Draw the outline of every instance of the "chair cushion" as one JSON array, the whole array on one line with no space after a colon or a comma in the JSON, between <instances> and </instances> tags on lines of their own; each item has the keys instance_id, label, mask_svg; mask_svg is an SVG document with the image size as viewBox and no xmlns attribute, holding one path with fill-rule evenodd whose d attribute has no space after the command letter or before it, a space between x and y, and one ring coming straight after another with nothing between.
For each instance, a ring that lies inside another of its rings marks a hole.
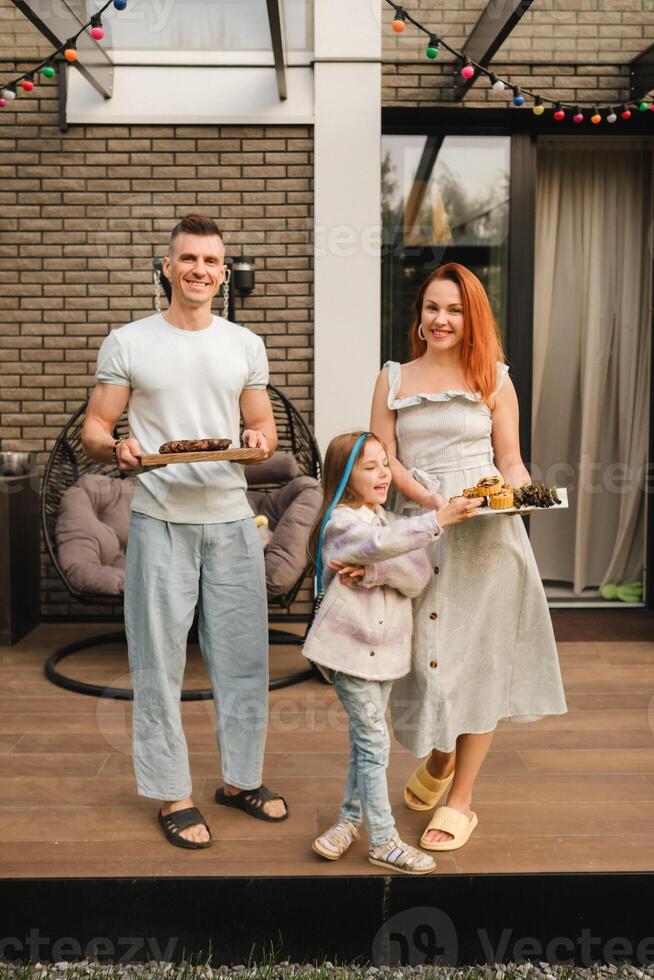
<instances>
[{"instance_id":1,"label":"chair cushion","mask_svg":"<svg viewBox=\"0 0 654 980\"><path fill-rule=\"evenodd\" d=\"M286 485L269 493L249 491L247 497L256 514L264 514L268 519L272 537L265 551L266 586L269 599L286 594L295 584L305 568L308 560L307 550L308 536L320 509L322 498L322 491L319 481L309 476L298 476Z\"/></svg>"},{"instance_id":2,"label":"chair cushion","mask_svg":"<svg viewBox=\"0 0 654 980\"><path fill-rule=\"evenodd\" d=\"M124 592L125 553L130 516L130 504L133 488L132 482L97 474L87 474L63 494L56 526L58 560L72 587L79 591L100 594L119 595Z\"/></svg>"},{"instance_id":3,"label":"chair cushion","mask_svg":"<svg viewBox=\"0 0 654 980\"><path fill-rule=\"evenodd\" d=\"M78 591L119 596L124 592L124 566L133 482L95 474L88 474L67 490L62 497L56 528L58 560L71 585ZM308 536L321 506L322 492L319 481L310 476L297 476L286 485L268 492L249 490L247 496L254 511L267 517L272 535L265 551L266 584L269 599L286 594L293 587L307 565ZM283 467L289 472L289 463L283 460ZM281 463L276 474L282 472ZM260 482L270 482L268 477Z\"/></svg>"},{"instance_id":4,"label":"chair cushion","mask_svg":"<svg viewBox=\"0 0 654 980\"><path fill-rule=\"evenodd\" d=\"M269 484L285 484L301 474L300 468L294 454L285 452L275 452L269 459L262 463L253 465L248 465L244 467L246 479L248 486L254 487Z\"/></svg>"}]
</instances>

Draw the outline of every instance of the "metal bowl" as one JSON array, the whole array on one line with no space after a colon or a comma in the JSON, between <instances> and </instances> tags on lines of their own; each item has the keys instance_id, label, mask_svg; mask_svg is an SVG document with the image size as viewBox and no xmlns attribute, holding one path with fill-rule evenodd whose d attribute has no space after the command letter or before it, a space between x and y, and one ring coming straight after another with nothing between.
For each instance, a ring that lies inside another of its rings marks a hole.
<instances>
[{"instance_id":1,"label":"metal bowl","mask_svg":"<svg viewBox=\"0 0 654 980\"><path fill-rule=\"evenodd\" d=\"M36 453L30 452L4 451L6 452L0 452L0 476L17 476L29 474L34 468L36 460Z\"/></svg>"}]
</instances>

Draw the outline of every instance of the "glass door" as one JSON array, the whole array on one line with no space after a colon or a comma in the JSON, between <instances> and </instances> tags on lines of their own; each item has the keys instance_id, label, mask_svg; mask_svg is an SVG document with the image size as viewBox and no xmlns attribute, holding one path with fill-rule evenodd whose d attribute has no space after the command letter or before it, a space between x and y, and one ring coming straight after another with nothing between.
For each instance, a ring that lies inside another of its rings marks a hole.
<instances>
[{"instance_id":1,"label":"glass door","mask_svg":"<svg viewBox=\"0 0 654 980\"><path fill-rule=\"evenodd\" d=\"M501 136L383 135L382 140L382 214L384 243L382 263L382 359L409 360L408 334L414 297L422 280L437 266L450 261L459 262L473 271L484 284L502 332L506 339L508 288L509 195L511 168L511 137Z\"/></svg>"}]
</instances>

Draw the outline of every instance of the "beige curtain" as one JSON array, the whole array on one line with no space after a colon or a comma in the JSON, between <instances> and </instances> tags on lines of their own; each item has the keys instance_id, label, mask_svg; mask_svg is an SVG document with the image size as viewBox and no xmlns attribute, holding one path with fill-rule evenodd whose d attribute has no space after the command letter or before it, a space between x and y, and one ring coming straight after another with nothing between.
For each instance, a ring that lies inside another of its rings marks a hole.
<instances>
[{"instance_id":1,"label":"beige curtain","mask_svg":"<svg viewBox=\"0 0 654 980\"><path fill-rule=\"evenodd\" d=\"M608 581L621 582L641 577L644 560L645 478L649 420L652 271L652 146L651 141L578 139L567 141L539 141L537 190L533 389L532 471L535 476L569 489L570 510L532 519L530 534L542 578L572 583L575 594Z\"/></svg>"}]
</instances>

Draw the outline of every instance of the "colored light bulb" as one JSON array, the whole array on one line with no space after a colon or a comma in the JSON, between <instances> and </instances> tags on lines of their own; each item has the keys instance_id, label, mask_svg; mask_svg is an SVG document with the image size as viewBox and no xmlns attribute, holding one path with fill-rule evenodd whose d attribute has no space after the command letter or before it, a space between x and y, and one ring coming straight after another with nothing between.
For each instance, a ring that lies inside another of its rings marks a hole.
<instances>
[{"instance_id":1,"label":"colored light bulb","mask_svg":"<svg viewBox=\"0 0 654 980\"><path fill-rule=\"evenodd\" d=\"M650 103L648 103L648 102L644 100L640 102L639 106L639 110L643 112L648 111L650 107Z\"/></svg>"},{"instance_id":2,"label":"colored light bulb","mask_svg":"<svg viewBox=\"0 0 654 980\"><path fill-rule=\"evenodd\" d=\"M78 57L78 53L76 48L76 44L75 40L69 40L63 53L66 60L70 63L72 63L76 61Z\"/></svg>"},{"instance_id":3,"label":"colored light bulb","mask_svg":"<svg viewBox=\"0 0 654 980\"><path fill-rule=\"evenodd\" d=\"M4 98L0 97L0 109L4 108L7 106L7 102Z\"/></svg>"},{"instance_id":4,"label":"colored light bulb","mask_svg":"<svg viewBox=\"0 0 654 980\"><path fill-rule=\"evenodd\" d=\"M49 79L55 77L56 72L53 66L47 63L41 70L43 76Z\"/></svg>"},{"instance_id":5,"label":"colored light bulb","mask_svg":"<svg viewBox=\"0 0 654 980\"><path fill-rule=\"evenodd\" d=\"M430 35L429 41L426 50L426 57L430 59L436 59L439 55L439 39L434 35Z\"/></svg>"},{"instance_id":6,"label":"colored light bulb","mask_svg":"<svg viewBox=\"0 0 654 980\"><path fill-rule=\"evenodd\" d=\"M120 11L125 10L127 6L127 0L113 0L114 8Z\"/></svg>"},{"instance_id":7,"label":"colored light bulb","mask_svg":"<svg viewBox=\"0 0 654 980\"><path fill-rule=\"evenodd\" d=\"M402 33L406 26L406 12L401 8L396 8L395 15L391 25L394 32L397 33ZM114 5L116 4L116 0L114 0ZM122 0L118 1L122 3Z\"/></svg>"},{"instance_id":8,"label":"colored light bulb","mask_svg":"<svg viewBox=\"0 0 654 980\"><path fill-rule=\"evenodd\" d=\"M557 103L553 114L553 118L557 121L562 121L565 117L565 112L562 108L560 103Z\"/></svg>"},{"instance_id":9,"label":"colored light bulb","mask_svg":"<svg viewBox=\"0 0 654 980\"><path fill-rule=\"evenodd\" d=\"M460 71L461 76L465 79L470 79L474 76L475 72L474 68L470 62L469 58L466 57L463 65Z\"/></svg>"},{"instance_id":10,"label":"colored light bulb","mask_svg":"<svg viewBox=\"0 0 654 980\"><path fill-rule=\"evenodd\" d=\"M514 87L513 92L513 104L518 107L523 105L524 101L524 97L521 92L519 87Z\"/></svg>"},{"instance_id":11,"label":"colored light bulb","mask_svg":"<svg viewBox=\"0 0 654 980\"><path fill-rule=\"evenodd\" d=\"M534 115L539 116L544 113L544 107L542 103L542 100L538 95L535 100L535 103L532 111L533 111Z\"/></svg>"},{"instance_id":12,"label":"colored light bulb","mask_svg":"<svg viewBox=\"0 0 654 980\"><path fill-rule=\"evenodd\" d=\"M501 80L492 72L489 77L490 83L493 90L498 93L504 91L505 87L505 83Z\"/></svg>"},{"instance_id":13,"label":"colored light bulb","mask_svg":"<svg viewBox=\"0 0 654 980\"><path fill-rule=\"evenodd\" d=\"M579 124L583 122L584 118L583 114L577 106L574 113L573 118L573 123Z\"/></svg>"},{"instance_id":14,"label":"colored light bulb","mask_svg":"<svg viewBox=\"0 0 654 980\"><path fill-rule=\"evenodd\" d=\"M595 107L593 113L591 117L591 123L595 125L601 123L602 119L601 115Z\"/></svg>"},{"instance_id":15,"label":"colored light bulb","mask_svg":"<svg viewBox=\"0 0 654 980\"><path fill-rule=\"evenodd\" d=\"M27 77L22 81L21 86L24 91L29 92L33 90L35 86L33 80L29 77Z\"/></svg>"},{"instance_id":16,"label":"colored light bulb","mask_svg":"<svg viewBox=\"0 0 654 980\"><path fill-rule=\"evenodd\" d=\"M97 13L92 16L90 34L94 40L99 41L104 38L104 30L102 26L101 17L99 13Z\"/></svg>"},{"instance_id":17,"label":"colored light bulb","mask_svg":"<svg viewBox=\"0 0 654 980\"><path fill-rule=\"evenodd\" d=\"M626 120L630 119L632 114L630 110L624 105L621 114L621 119Z\"/></svg>"}]
</instances>

